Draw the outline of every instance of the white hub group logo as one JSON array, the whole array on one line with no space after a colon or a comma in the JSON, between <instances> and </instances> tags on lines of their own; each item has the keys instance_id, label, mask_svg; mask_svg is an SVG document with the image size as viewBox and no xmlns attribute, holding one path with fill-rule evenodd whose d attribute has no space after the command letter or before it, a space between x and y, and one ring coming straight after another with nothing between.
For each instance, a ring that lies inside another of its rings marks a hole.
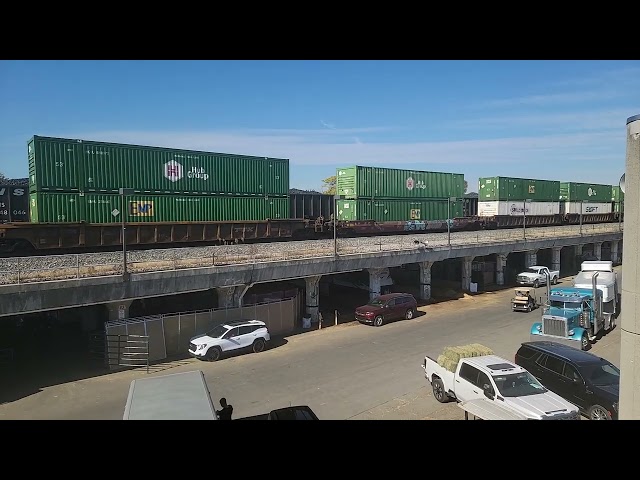
<instances>
[{"instance_id":1,"label":"white hub group logo","mask_svg":"<svg viewBox=\"0 0 640 480\"><path fill-rule=\"evenodd\" d=\"M173 182L180 180L183 176L183 166L179 163L173 160L168 162L164 166L164 176L169 180Z\"/></svg>"},{"instance_id":2,"label":"white hub group logo","mask_svg":"<svg viewBox=\"0 0 640 480\"><path fill-rule=\"evenodd\" d=\"M588 193L587 191L589 197L597 195L596 192L596 190L591 188L588 188Z\"/></svg>"},{"instance_id":3,"label":"white hub group logo","mask_svg":"<svg viewBox=\"0 0 640 480\"><path fill-rule=\"evenodd\" d=\"M411 177L409 177L406 181L406 188L411 191L414 188L415 184L414 179Z\"/></svg>"}]
</instances>

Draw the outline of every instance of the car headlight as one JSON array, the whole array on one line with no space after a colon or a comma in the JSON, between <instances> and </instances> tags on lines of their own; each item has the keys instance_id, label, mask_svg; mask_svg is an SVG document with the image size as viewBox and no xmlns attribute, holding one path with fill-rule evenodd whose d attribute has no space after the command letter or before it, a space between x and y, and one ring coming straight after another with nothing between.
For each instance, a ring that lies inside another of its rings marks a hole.
<instances>
[{"instance_id":1,"label":"car headlight","mask_svg":"<svg viewBox=\"0 0 640 480\"><path fill-rule=\"evenodd\" d=\"M201 350L205 349L208 346L205 344L202 344L198 345L197 349L198 351Z\"/></svg>"},{"instance_id":2,"label":"car headlight","mask_svg":"<svg viewBox=\"0 0 640 480\"><path fill-rule=\"evenodd\" d=\"M568 335L571 336L573 336L575 332L574 331L573 329L572 329L568 331Z\"/></svg>"},{"instance_id":3,"label":"car headlight","mask_svg":"<svg viewBox=\"0 0 640 480\"><path fill-rule=\"evenodd\" d=\"M612 406L613 406L613 408L616 412L617 414L618 410L618 403L616 402L614 402Z\"/></svg>"}]
</instances>

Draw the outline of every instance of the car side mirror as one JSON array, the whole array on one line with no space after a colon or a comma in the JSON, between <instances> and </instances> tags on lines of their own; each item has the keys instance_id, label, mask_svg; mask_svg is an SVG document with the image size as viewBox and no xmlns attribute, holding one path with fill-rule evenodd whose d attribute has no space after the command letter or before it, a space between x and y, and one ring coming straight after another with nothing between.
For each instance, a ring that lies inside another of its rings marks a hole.
<instances>
[{"instance_id":1,"label":"car side mirror","mask_svg":"<svg viewBox=\"0 0 640 480\"><path fill-rule=\"evenodd\" d=\"M485 397L486 397L491 400L493 400L495 396L490 385L486 385L486 383L483 388Z\"/></svg>"}]
</instances>

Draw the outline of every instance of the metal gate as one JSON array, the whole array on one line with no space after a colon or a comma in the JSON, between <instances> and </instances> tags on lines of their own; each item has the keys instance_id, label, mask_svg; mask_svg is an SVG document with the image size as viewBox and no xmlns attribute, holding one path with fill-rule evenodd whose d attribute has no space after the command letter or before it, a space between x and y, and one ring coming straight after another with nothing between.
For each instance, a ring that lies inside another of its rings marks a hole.
<instances>
[{"instance_id":1,"label":"metal gate","mask_svg":"<svg viewBox=\"0 0 640 480\"><path fill-rule=\"evenodd\" d=\"M106 368L113 369L119 367L145 367L148 374L150 365L149 344L149 336L145 335L113 334L103 334L92 334L90 337L90 352L93 359L102 362Z\"/></svg>"}]
</instances>

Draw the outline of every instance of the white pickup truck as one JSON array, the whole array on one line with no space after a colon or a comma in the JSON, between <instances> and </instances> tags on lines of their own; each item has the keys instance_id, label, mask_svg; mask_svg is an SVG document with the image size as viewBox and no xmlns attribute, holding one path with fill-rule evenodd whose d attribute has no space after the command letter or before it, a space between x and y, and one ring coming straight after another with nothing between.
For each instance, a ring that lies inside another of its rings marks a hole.
<instances>
[{"instance_id":1,"label":"white pickup truck","mask_svg":"<svg viewBox=\"0 0 640 480\"><path fill-rule=\"evenodd\" d=\"M554 285L558 283L560 271L550 270L544 266L532 266L517 275L517 284L522 285L530 286L537 288L541 285L545 285L547 282L547 277L546 273L548 273L552 284Z\"/></svg>"},{"instance_id":2,"label":"white pickup truck","mask_svg":"<svg viewBox=\"0 0 640 480\"><path fill-rule=\"evenodd\" d=\"M431 384L434 397L441 403L452 401L463 402L483 398L496 402L514 412L533 420L580 420L579 411L577 407L544 387L525 369L509 361L494 355L486 355L460 359L454 372L448 370L426 355L423 365L425 376Z\"/></svg>"}]
</instances>

